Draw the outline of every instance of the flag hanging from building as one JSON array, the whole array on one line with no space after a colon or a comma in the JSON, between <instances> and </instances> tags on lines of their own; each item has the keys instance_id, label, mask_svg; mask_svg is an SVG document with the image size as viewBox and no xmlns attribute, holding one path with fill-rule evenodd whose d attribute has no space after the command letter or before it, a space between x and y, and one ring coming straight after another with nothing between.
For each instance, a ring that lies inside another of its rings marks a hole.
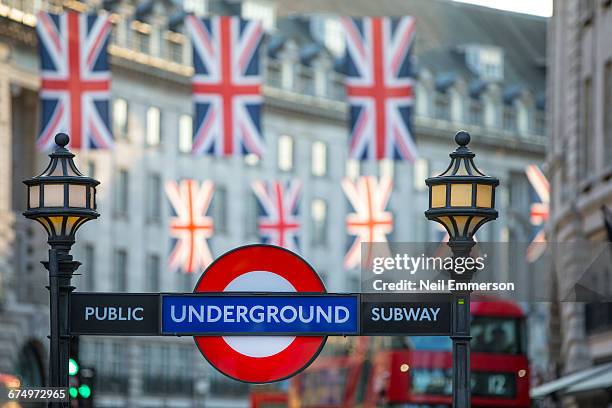
<instances>
[{"instance_id":1,"label":"flag hanging from building","mask_svg":"<svg viewBox=\"0 0 612 408\"><path fill-rule=\"evenodd\" d=\"M346 89L349 106L349 124L350 128L349 149L349 157L363 160L371 158L378 160L385 159L393 159L413 161L418 155L411 126L414 96L413 88L414 70L411 59L415 35L415 21L413 17L407 16L399 18L377 17L353 18L343 18L343 25L346 32Z\"/></svg>"},{"instance_id":2,"label":"flag hanging from building","mask_svg":"<svg viewBox=\"0 0 612 408\"><path fill-rule=\"evenodd\" d=\"M186 179L179 182L168 181L165 186L166 193L173 209L173 216L170 220L169 233L173 240L173 248L169 257L168 264L169 269L173 271L181 271L185 273L191 273L204 270L212 261L212 256L207 241L214 233L214 223L212 217L206 215L213 195L214 185L212 181L205 181L200 184L197 180Z\"/></svg>"},{"instance_id":3,"label":"flag hanging from building","mask_svg":"<svg viewBox=\"0 0 612 408\"><path fill-rule=\"evenodd\" d=\"M262 242L275 245L281 246L297 252L299 249L299 232L301 224L299 214L299 203L301 192L301 182L294 180L287 183L283 183L279 181L268 182L256 181L252 182L252 187L258 202L258 229Z\"/></svg>"},{"instance_id":4,"label":"flag hanging from building","mask_svg":"<svg viewBox=\"0 0 612 408\"><path fill-rule=\"evenodd\" d=\"M262 28L260 22L245 20L235 16L220 16L200 19L192 15L187 17L187 26L192 38L194 75L192 79L192 92L195 107L193 145L193 153L198 155L207 154L218 156L227 156L253 154L261 156L264 150L264 143L261 130L261 107L262 101L259 51L262 37Z\"/></svg>"},{"instance_id":5,"label":"flag hanging from building","mask_svg":"<svg viewBox=\"0 0 612 408\"><path fill-rule=\"evenodd\" d=\"M38 13L36 29L38 34L42 82L40 92L42 119L36 147L45 151L54 145L54 136L59 132L66 132L70 137L70 147L74 149L101 149L112 148L113 144L109 113L110 84L111 76L108 64L107 49L111 24L107 15L87 14L70 11L59 15L43 12Z\"/></svg>"},{"instance_id":6,"label":"flag hanging from building","mask_svg":"<svg viewBox=\"0 0 612 408\"><path fill-rule=\"evenodd\" d=\"M546 249L546 239L544 225L549 216L550 188L548 181L540 169L537 165L528 165L525 170L526 175L534 193L534 199L530 207L530 222L534 227L534 236L526 251L526 260L529 262L534 262L543 254Z\"/></svg>"},{"instance_id":7,"label":"flag hanging from building","mask_svg":"<svg viewBox=\"0 0 612 408\"><path fill-rule=\"evenodd\" d=\"M393 216L391 212L385 211L392 191L392 180L385 176L378 181L372 176L362 176L355 181L345 178L342 183L342 187L352 207L353 212L349 213L346 218L346 226L348 234L355 237L344 259L344 268L351 269L360 264L361 256L361 244L388 242L386 235L393 231ZM371 259L368 255L366 259Z\"/></svg>"}]
</instances>

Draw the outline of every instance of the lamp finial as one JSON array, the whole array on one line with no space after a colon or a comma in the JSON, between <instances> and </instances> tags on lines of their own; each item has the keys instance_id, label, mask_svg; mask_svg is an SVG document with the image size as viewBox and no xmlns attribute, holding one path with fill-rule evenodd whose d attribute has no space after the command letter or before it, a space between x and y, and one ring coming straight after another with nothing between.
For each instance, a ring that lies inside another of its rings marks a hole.
<instances>
[{"instance_id":1,"label":"lamp finial","mask_svg":"<svg viewBox=\"0 0 612 408\"><path fill-rule=\"evenodd\" d=\"M464 147L468 145L466 144L469 144L471 138L468 132L462 130L462 131L457 132L455 136L455 140L458 145Z\"/></svg>"},{"instance_id":2,"label":"lamp finial","mask_svg":"<svg viewBox=\"0 0 612 408\"><path fill-rule=\"evenodd\" d=\"M69 136L65 133L58 133L55 137L55 141L56 145L62 148L64 148L69 142Z\"/></svg>"}]
</instances>

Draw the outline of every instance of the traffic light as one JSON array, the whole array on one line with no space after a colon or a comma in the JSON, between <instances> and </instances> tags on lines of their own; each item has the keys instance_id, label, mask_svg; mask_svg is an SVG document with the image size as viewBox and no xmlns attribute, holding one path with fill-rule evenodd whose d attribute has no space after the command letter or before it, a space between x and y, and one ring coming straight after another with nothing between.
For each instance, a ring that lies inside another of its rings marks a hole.
<instances>
[{"instance_id":1,"label":"traffic light","mask_svg":"<svg viewBox=\"0 0 612 408\"><path fill-rule=\"evenodd\" d=\"M71 400L70 406L73 408L87 408L93 406L93 388L95 380L95 371L93 368L83 367L80 366L79 353L79 342L78 337L74 337L71 339L70 350L70 357L68 362L69 384L69 392Z\"/></svg>"}]
</instances>

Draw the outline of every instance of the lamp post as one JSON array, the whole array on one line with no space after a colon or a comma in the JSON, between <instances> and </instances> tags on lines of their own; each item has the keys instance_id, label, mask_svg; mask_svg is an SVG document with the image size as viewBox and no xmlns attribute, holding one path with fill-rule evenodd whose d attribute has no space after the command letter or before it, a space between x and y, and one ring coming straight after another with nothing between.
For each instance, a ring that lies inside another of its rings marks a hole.
<instances>
[{"instance_id":1,"label":"lamp post","mask_svg":"<svg viewBox=\"0 0 612 408\"><path fill-rule=\"evenodd\" d=\"M450 154L451 162L447 169L440 175L426 179L426 183L429 189L429 208L425 213L426 217L443 225L449 235L449 245L455 258L468 257L475 243L473 236L476 231L487 222L496 219L498 214L495 208L495 189L499 182L497 178L486 176L475 165L473 160L475 155L467 146L470 141L470 135L464 131L460 131L455 135L455 140L459 147ZM454 319L452 323L451 337L453 344L453 408L469 408L471 403L470 360L470 291L452 291L452 304ZM453 270L450 275L455 281L470 282L474 270L466 270L462 275Z\"/></svg>"},{"instance_id":2,"label":"lamp post","mask_svg":"<svg viewBox=\"0 0 612 408\"><path fill-rule=\"evenodd\" d=\"M70 283L73 274L80 264L69 253L75 241L75 234L79 227L89 220L96 219L99 215L96 210L96 186L100 183L92 178L84 176L77 168L73 160L74 156L65 146L70 142L68 135L60 133L55 136L56 149L49 155L51 161L41 175L23 181L28 190L27 199L27 209L23 215L40 223L48 233L49 260L43 263L49 274L50 308L50 346L49 369L50 387L68 387L68 369L70 336L68 334L68 295L74 288ZM68 406L67 403L51 403L51 406L59 407Z\"/></svg>"}]
</instances>

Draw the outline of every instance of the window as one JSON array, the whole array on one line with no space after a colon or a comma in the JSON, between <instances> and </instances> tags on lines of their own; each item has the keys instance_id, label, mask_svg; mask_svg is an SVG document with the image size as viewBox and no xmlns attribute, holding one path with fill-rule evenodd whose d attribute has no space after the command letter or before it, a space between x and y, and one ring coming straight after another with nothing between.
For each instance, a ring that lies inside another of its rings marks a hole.
<instances>
[{"instance_id":1,"label":"window","mask_svg":"<svg viewBox=\"0 0 612 408\"><path fill-rule=\"evenodd\" d=\"M188 13L191 12L198 16L203 16L207 11L207 0L183 0L183 10Z\"/></svg>"},{"instance_id":2,"label":"window","mask_svg":"<svg viewBox=\"0 0 612 408\"><path fill-rule=\"evenodd\" d=\"M177 276L177 284L179 291L188 292L194 291L193 290L193 286L192 278L193 274L189 273L178 273Z\"/></svg>"},{"instance_id":3,"label":"window","mask_svg":"<svg viewBox=\"0 0 612 408\"><path fill-rule=\"evenodd\" d=\"M263 0L245 0L242 4L242 18L249 19L260 20L264 29L268 31L272 30L275 25L275 12L273 3Z\"/></svg>"},{"instance_id":4,"label":"window","mask_svg":"<svg viewBox=\"0 0 612 408\"><path fill-rule=\"evenodd\" d=\"M594 0L579 0L579 15L580 21L583 25L587 25L592 21L594 10Z\"/></svg>"},{"instance_id":5,"label":"window","mask_svg":"<svg viewBox=\"0 0 612 408\"><path fill-rule=\"evenodd\" d=\"M244 162L249 166L256 166L261 163L259 156L255 154L251 153L250 153L244 156Z\"/></svg>"},{"instance_id":6,"label":"window","mask_svg":"<svg viewBox=\"0 0 612 408\"><path fill-rule=\"evenodd\" d=\"M87 361L88 365L96 367L97 373L96 390L103 393L120 394L126 393L128 388L128 371L126 367L127 360L125 343L122 343L116 340L96 340L91 342L82 340L83 348L83 354L88 357L82 360Z\"/></svg>"},{"instance_id":7,"label":"window","mask_svg":"<svg viewBox=\"0 0 612 408\"><path fill-rule=\"evenodd\" d=\"M145 274L146 290L150 292L158 292L160 289L160 282L161 264L159 255L153 254L148 254L145 263Z\"/></svg>"},{"instance_id":8,"label":"window","mask_svg":"<svg viewBox=\"0 0 612 408\"><path fill-rule=\"evenodd\" d=\"M450 104L449 97L446 93L437 92L435 98L435 117L439 119L446 120L450 120Z\"/></svg>"},{"instance_id":9,"label":"window","mask_svg":"<svg viewBox=\"0 0 612 408\"><path fill-rule=\"evenodd\" d=\"M517 132L517 114L516 107L512 105L508 105L503 107L503 129L510 132Z\"/></svg>"},{"instance_id":10,"label":"window","mask_svg":"<svg viewBox=\"0 0 612 408\"><path fill-rule=\"evenodd\" d=\"M425 179L429 177L429 164L427 159L421 158L417 158L414 163L413 170L413 186L416 191L427 191L427 186L425 183Z\"/></svg>"},{"instance_id":11,"label":"window","mask_svg":"<svg viewBox=\"0 0 612 408\"><path fill-rule=\"evenodd\" d=\"M283 171L289 171L293 169L293 139L289 136L285 135L281 135L278 140L278 168Z\"/></svg>"},{"instance_id":12,"label":"window","mask_svg":"<svg viewBox=\"0 0 612 408\"><path fill-rule=\"evenodd\" d=\"M381 178L389 178L393 179L394 175L394 173L395 163L393 159L383 159L378 162L379 170L379 174Z\"/></svg>"},{"instance_id":13,"label":"window","mask_svg":"<svg viewBox=\"0 0 612 408\"><path fill-rule=\"evenodd\" d=\"M504 73L504 56L503 49L493 46L473 45L467 47L465 55L466 55L466 64L470 69L473 72L481 77L482 79L496 81L503 79Z\"/></svg>"},{"instance_id":14,"label":"window","mask_svg":"<svg viewBox=\"0 0 612 408\"><path fill-rule=\"evenodd\" d=\"M128 104L126 100L121 98L118 98L113 101L113 130L115 138L126 138L128 129Z\"/></svg>"},{"instance_id":15,"label":"window","mask_svg":"<svg viewBox=\"0 0 612 408\"><path fill-rule=\"evenodd\" d=\"M470 124L474 125L483 126L483 106L481 100L471 98L469 105L469 117L468 119Z\"/></svg>"},{"instance_id":16,"label":"window","mask_svg":"<svg viewBox=\"0 0 612 408\"><path fill-rule=\"evenodd\" d=\"M579 159L579 172L580 178L585 178L589 173L589 168L593 163L594 155L591 155L593 137L592 94L592 83L590 78L585 80L583 89L582 89L580 105L581 110L580 114L581 120L580 126L582 135L582 141L579 145L580 152Z\"/></svg>"},{"instance_id":17,"label":"window","mask_svg":"<svg viewBox=\"0 0 612 408\"><path fill-rule=\"evenodd\" d=\"M93 244L86 244L84 248L84 265L82 266L83 272L84 286L85 290L90 291L95 291L95 252Z\"/></svg>"},{"instance_id":18,"label":"window","mask_svg":"<svg viewBox=\"0 0 612 408\"><path fill-rule=\"evenodd\" d=\"M319 141L315 141L312 145L311 150L311 168L313 176L324 177L327 173L327 145L323 142Z\"/></svg>"},{"instance_id":19,"label":"window","mask_svg":"<svg viewBox=\"0 0 612 408\"><path fill-rule=\"evenodd\" d=\"M612 157L612 61L608 61L605 66L604 79L604 112L603 116L604 124L604 153L606 158Z\"/></svg>"},{"instance_id":20,"label":"window","mask_svg":"<svg viewBox=\"0 0 612 408\"><path fill-rule=\"evenodd\" d=\"M355 159L348 159L346 162L346 176L350 179L355 179L359 177L360 173L360 161Z\"/></svg>"},{"instance_id":21,"label":"window","mask_svg":"<svg viewBox=\"0 0 612 408\"><path fill-rule=\"evenodd\" d=\"M120 215L127 215L128 211L129 203L128 199L129 191L129 178L127 170L121 169L118 173L116 186L115 205L115 212Z\"/></svg>"},{"instance_id":22,"label":"window","mask_svg":"<svg viewBox=\"0 0 612 408\"><path fill-rule=\"evenodd\" d=\"M184 114L179 116L179 138L178 142L179 152L184 153L192 153L193 131L193 120L191 116L192 115Z\"/></svg>"},{"instance_id":23,"label":"window","mask_svg":"<svg viewBox=\"0 0 612 408\"><path fill-rule=\"evenodd\" d=\"M342 56L344 51L345 43L345 35L344 30L340 21L336 18L326 18L324 24L324 41L326 48L330 51L337 57Z\"/></svg>"},{"instance_id":24,"label":"window","mask_svg":"<svg viewBox=\"0 0 612 408\"><path fill-rule=\"evenodd\" d=\"M215 231L223 232L227 232L227 189L223 186L217 186L214 193L212 200L211 210L210 212L213 218L214 222L214 227Z\"/></svg>"},{"instance_id":25,"label":"window","mask_svg":"<svg viewBox=\"0 0 612 408\"><path fill-rule=\"evenodd\" d=\"M313 245L318 246L323 245L327 243L327 205L325 201L321 199L314 199L311 203L312 236L312 241Z\"/></svg>"},{"instance_id":26,"label":"window","mask_svg":"<svg viewBox=\"0 0 612 408\"><path fill-rule=\"evenodd\" d=\"M183 43L178 41L168 39L166 43L167 47L167 58L172 61L178 63L183 63Z\"/></svg>"},{"instance_id":27,"label":"window","mask_svg":"<svg viewBox=\"0 0 612 408\"><path fill-rule=\"evenodd\" d=\"M160 131L160 112L159 108L155 107L149 107L146 114L146 141L147 145L152 146L159 146L161 138Z\"/></svg>"},{"instance_id":28,"label":"window","mask_svg":"<svg viewBox=\"0 0 612 408\"><path fill-rule=\"evenodd\" d=\"M258 236L258 222L259 212L258 207L259 205L256 196L251 190L248 194L248 198L246 201L246 207L244 224L245 226L245 235L247 239L250 239Z\"/></svg>"},{"instance_id":29,"label":"window","mask_svg":"<svg viewBox=\"0 0 612 408\"><path fill-rule=\"evenodd\" d=\"M294 77L294 66L291 60L283 59L281 67L281 84L282 88L287 89L292 89L293 85Z\"/></svg>"},{"instance_id":30,"label":"window","mask_svg":"<svg viewBox=\"0 0 612 408\"><path fill-rule=\"evenodd\" d=\"M543 110L538 109L535 113L534 118L534 133L537 135L545 135L546 118L545 111Z\"/></svg>"},{"instance_id":31,"label":"window","mask_svg":"<svg viewBox=\"0 0 612 408\"><path fill-rule=\"evenodd\" d=\"M161 216L161 184L162 184L160 175L156 174L152 174L148 176L147 195L147 218L150 220L159 220Z\"/></svg>"},{"instance_id":32,"label":"window","mask_svg":"<svg viewBox=\"0 0 612 408\"><path fill-rule=\"evenodd\" d=\"M315 95L324 97L327 93L328 83L328 73L326 69L320 66L317 66L314 73L314 77Z\"/></svg>"},{"instance_id":33,"label":"window","mask_svg":"<svg viewBox=\"0 0 612 408\"><path fill-rule=\"evenodd\" d=\"M190 349L183 346L174 346L170 347L165 344L143 344L142 348L143 374L143 390L148 394L152 394L163 395L172 394L184 396L193 394L193 374L192 370L193 362L192 354Z\"/></svg>"},{"instance_id":34,"label":"window","mask_svg":"<svg viewBox=\"0 0 612 408\"><path fill-rule=\"evenodd\" d=\"M124 250L116 250L115 255L115 261L113 281L113 291L118 292L123 292L127 291L127 252Z\"/></svg>"},{"instance_id":35,"label":"window","mask_svg":"<svg viewBox=\"0 0 612 408\"><path fill-rule=\"evenodd\" d=\"M134 46L135 50L145 54L150 54L150 37L149 33L141 31L133 31L134 39Z\"/></svg>"}]
</instances>

